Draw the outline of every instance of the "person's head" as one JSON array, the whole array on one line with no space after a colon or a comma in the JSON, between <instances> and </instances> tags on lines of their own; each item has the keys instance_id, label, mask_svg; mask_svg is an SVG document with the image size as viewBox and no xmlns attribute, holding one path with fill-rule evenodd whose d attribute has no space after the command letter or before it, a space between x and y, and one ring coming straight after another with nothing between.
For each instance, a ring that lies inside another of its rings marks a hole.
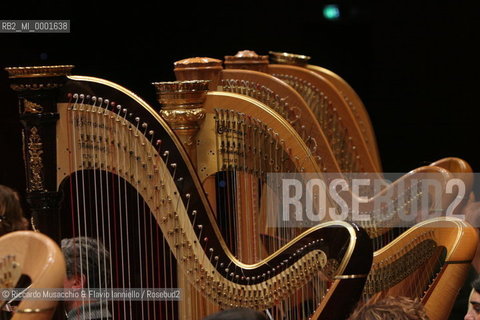
<instances>
[{"instance_id":1,"label":"person's head","mask_svg":"<svg viewBox=\"0 0 480 320\"><path fill-rule=\"evenodd\" d=\"M467 313L464 318L466 320L480 320L480 277L477 277L472 283L472 289L469 297L468 308Z\"/></svg>"},{"instance_id":2,"label":"person's head","mask_svg":"<svg viewBox=\"0 0 480 320\"><path fill-rule=\"evenodd\" d=\"M64 255L66 264L66 278L64 284L64 288L104 288L110 285L110 255L103 244L92 238L86 237L75 237L61 240L61 245L62 251Z\"/></svg>"},{"instance_id":3,"label":"person's head","mask_svg":"<svg viewBox=\"0 0 480 320\"><path fill-rule=\"evenodd\" d=\"M413 300L409 298L400 296L394 297L390 296L380 300L365 304L357 308L350 317L349 320L427 320L429 319L423 306L418 300Z\"/></svg>"},{"instance_id":4,"label":"person's head","mask_svg":"<svg viewBox=\"0 0 480 320\"><path fill-rule=\"evenodd\" d=\"M13 231L24 230L28 229L29 225L23 214L23 212L19 198L18 194L15 191L8 187L0 184L0 236Z\"/></svg>"},{"instance_id":5,"label":"person's head","mask_svg":"<svg viewBox=\"0 0 480 320\"><path fill-rule=\"evenodd\" d=\"M258 311L253 310L244 308L235 308L221 311L208 316L202 320L267 320L266 316L262 313Z\"/></svg>"}]
</instances>

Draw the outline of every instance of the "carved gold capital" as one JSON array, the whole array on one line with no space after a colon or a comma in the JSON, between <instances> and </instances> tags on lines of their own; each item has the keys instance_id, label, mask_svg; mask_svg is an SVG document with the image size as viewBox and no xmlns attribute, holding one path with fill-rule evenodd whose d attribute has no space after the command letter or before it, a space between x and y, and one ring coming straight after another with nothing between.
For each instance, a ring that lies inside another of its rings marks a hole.
<instances>
[{"instance_id":1,"label":"carved gold capital","mask_svg":"<svg viewBox=\"0 0 480 320\"><path fill-rule=\"evenodd\" d=\"M263 72L267 72L269 60L267 55L259 55L255 52L250 50L239 51L235 56L225 56L224 59L225 69L244 69L258 71Z\"/></svg>"},{"instance_id":2,"label":"carved gold capital","mask_svg":"<svg viewBox=\"0 0 480 320\"><path fill-rule=\"evenodd\" d=\"M4 69L8 72L11 82L11 88L17 92L45 90L55 89L62 86L67 76L71 74L71 70L75 67L72 65L58 65L56 66L39 66L17 67L9 67Z\"/></svg>"},{"instance_id":3,"label":"carved gold capital","mask_svg":"<svg viewBox=\"0 0 480 320\"><path fill-rule=\"evenodd\" d=\"M202 106L205 101L208 90L209 81L201 80L195 80L193 81L185 81L161 82L153 83L157 93L157 98L162 107L160 113L165 120L171 125L173 129L189 129L198 128L200 123L205 118L205 111Z\"/></svg>"},{"instance_id":4,"label":"carved gold capital","mask_svg":"<svg viewBox=\"0 0 480 320\"><path fill-rule=\"evenodd\" d=\"M201 108L193 108L191 109L171 109L161 110L160 114L174 130L183 129L181 130L190 129L198 129L201 122L205 117L205 109Z\"/></svg>"},{"instance_id":5,"label":"carved gold capital","mask_svg":"<svg viewBox=\"0 0 480 320\"><path fill-rule=\"evenodd\" d=\"M302 66L306 66L311 58L310 56L295 54L283 52L276 52L270 51L269 54L271 63L280 64L284 64Z\"/></svg>"},{"instance_id":6,"label":"carved gold capital","mask_svg":"<svg viewBox=\"0 0 480 320\"><path fill-rule=\"evenodd\" d=\"M208 91L209 81L201 80L196 80L192 81L161 82L153 83L157 93L157 98L163 108L158 112L175 132L182 142L189 149L190 157L195 158L196 151L194 148L196 135L205 116L205 110L203 106Z\"/></svg>"},{"instance_id":7,"label":"carved gold capital","mask_svg":"<svg viewBox=\"0 0 480 320\"><path fill-rule=\"evenodd\" d=\"M16 78L37 78L54 77L70 75L71 71L74 67L73 65L59 65L55 66L39 66L17 67L8 67L4 69L9 73L9 78L13 79Z\"/></svg>"}]
</instances>

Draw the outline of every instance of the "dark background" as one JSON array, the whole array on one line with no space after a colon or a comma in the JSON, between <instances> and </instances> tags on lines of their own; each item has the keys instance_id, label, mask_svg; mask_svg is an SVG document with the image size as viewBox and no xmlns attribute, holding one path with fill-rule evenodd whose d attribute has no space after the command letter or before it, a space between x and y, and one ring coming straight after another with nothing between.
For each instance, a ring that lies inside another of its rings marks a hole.
<instances>
[{"instance_id":1,"label":"dark background","mask_svg":"<svg viewBox=\"0 0 480 320\"><path fill-rule=\"evenodd\" d=\"M290 52L311 55L311 63L331 69L348 81L364 101L373 122L385 172L405 172L446 156L458 156L468 161L476 172L480 170L480 154L477 150L479 114L477 80L479 72L480 4L475 1L356 1L298 1L288 3L251 1L199 2L193 4L159 1L118 3L113 6L92 1L72 2L28 2L0 4L0 19L71 19L71 34L0 34L0 182L22 191L24 187L23 164L15 94L9 88L5 66L75 64L74 74L96 76L116 82L132 90L152 104L155 100L151 82L173 80L172 62L194 56L222 57L249 48L265 55L269 50ZM327 21L322 15L323 5L336 2L341 8L341 18L337 21Z\"/></svg>"}]
</instances>

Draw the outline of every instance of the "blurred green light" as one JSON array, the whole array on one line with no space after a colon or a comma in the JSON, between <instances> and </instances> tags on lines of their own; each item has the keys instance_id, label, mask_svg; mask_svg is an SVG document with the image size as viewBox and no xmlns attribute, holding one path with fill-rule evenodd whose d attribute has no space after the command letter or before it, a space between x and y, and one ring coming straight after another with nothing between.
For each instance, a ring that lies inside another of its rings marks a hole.
<instances>
[{"instance_id":1,"label":"blurred green light","mask_svg":"<svg viewBox=\"0 0 480 320\"><path fill-rule=\"evenodd\" d=\"M340 11L338 6L334 4L328 4L330 5L326 5L323 10L323 16L328 20L335 20L340 18Z\"/></svg>"}]
</instances>

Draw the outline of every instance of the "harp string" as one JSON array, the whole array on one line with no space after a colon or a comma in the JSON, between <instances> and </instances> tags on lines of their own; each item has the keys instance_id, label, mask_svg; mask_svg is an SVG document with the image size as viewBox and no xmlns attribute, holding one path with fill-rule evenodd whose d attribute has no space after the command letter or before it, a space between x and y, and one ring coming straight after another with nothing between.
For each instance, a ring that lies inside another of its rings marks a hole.
<instances>
[{"instance_id":1,"label":"harp string","mask_svg":"<svg viewBox=\"0 0 480 320\"><path fill-rule=\"evenodd\" d=\"M137 219L138 241L138 261L144 261L142 255L143 247L142 249L141 228L140 230L141 223L141 219L140 214L141 216L140 203L140 196L139 192L136 192L136 203ZM132 136L134 136L133 140L134 150L134 157L138 157L141 154L138 149L139 148L138 133L140 121L140 118L135 118L137 132ZM136 190L141 187L139 186L140 180L138 168L138 158L134 162L136 182L137 184ZM139 269L140 279L139 277L140 283L139 288L143 289L143 272L142 268L137 268ZM144 300L141 301L141 306L140 310L141 314L141 319L145 319L144 306ZM142 126L145 130L143 135L146 136L146 132L147 128L146 124L142 124Z\"/></svg>"},{"instance_id":2,"label":"harp string","mask_svg":"<svg viewBox=\"0 0 480 320\"><path fill-rule=\"evenodd\" d=\"M84 179L84 172L82 169L81 174L82 179L78 179L78 171L76 171L77 175L76 184L77 203L78 225L78 236L81 237L83 233L82 232L82 219L80 207L80 200L84 200L85 196L84 192L85 192L83 185L81 189L79 188L78 181L81 180L83 184ZM83 266L83 261L82 256L83 258L82 250L83 252L82 244L79 247L80 271L80 276L85 274L83 270L85 266ZM81 101L79 107L78 106L79 113L83 111L85 96L81 95ZM80 139L83 139L82 124L81 118L78 122L79 128L78 127ZM85 315L85 300L83 295L82 297L82 311ZM80 144L80 160L83 156ZM85 207L85 203L83 203L83 208ZM75 156L75 162L77 159ZM82 143L82 140L79 141ZM83 194L83 199L82 197Z\"/></svg>"},{"instance_id":3,"label":"harp string","mask_svg":"<svg viewBox=\"0 0 480 320\"><path fill-rule=\"evenodd\" d=\"M149 273L150 269L148 265L153 263L148 260L148 249L149 245L147 241L147 235L146 237L147 232L143 232L143 238L142 233L140 226L144 225L143 226L143 230L147 230L146 222L148 215L146 208L145 202L143 200L141 211L141 215L143 218L141 222L139 218L138 226L139 238L139 243L141 243L140 248L143 249L143 252L139 252L140 257L143 254L145 258L144 259L146 267L145 274L145 286L148 288L155 288L148 282L151 277ZM147 306L146 315L143 309L143 300L142 302L142 314L144 314L146 319L153 319L150 313L152 302L146 302ZM150 138L149 142L153 147L154 143L153 144L154 137L154 131L149 131ZM148 153L146 158L150 158L154 155ZM150 237L150 242L153 242L153 237ZM154 244L150 243L150 247ZM150 179L149 183L152 181ZM142 259L138 261L143 261ZM152 235L152 233L149 234Z\"/></svg>"},{"instance_id":4,"label":"harp string","mask_svg":"<svg viewBox=\"0 0 480 320\"><path fill-rule=\"evenodd\" d=\"M105 224L102 222L102 237L110 255L110 260L108 265L106 255L104 255L104 280L105 288L111 287L110 293L113 293L113 260L112 242L113 242L111 229L111 213L110 208L112 207L108 204L110 200L110 193L114 194L113 190L110 190L109 178L107 169L111 166L110 159L107 152L111 137L107 129L111 119L108 113L108 109L110 106L110 101L106 98L103 113L98 112L102 115L103 132L102 137L104 151L104 167L100 174L102 186L105 182L105 198L108 235L105 234ZM115 305L113 299L111 299L108 304L110 307L110 311L112 315L112 319L115 319ZM104 205L102 202L102 221L105 221L104 212L105 214ZM104 195L102 191L102 200ZM110 275L106 275L108 271ZM101 178L104 177L104 180Z\"/></svg>"},{"instance_id":5,"label":"harp string","mask_svg":"<svg viewBox=\"0 0 480 320\"><path fill-rule=\"evenodd\" d=\"M101 184L98 186L99 190L97 190L97 160L94 148L90 148L91 152L90 158L93 160L91 165L93 172L94 205L95 217L95 224L97 245L99 246L100 242L99 217L99 208L97 204L98 202L98 192L103 192ZM98 123L97 110L97 100L100 106L103 102L103 99L101 98L92 97L93 104L90 108L89 113L91 123ZM98 287L101 291L102 283L101 263L100 255L100 251L98 246L97 248L97 254L96 256L97 260L98 283ZM97 136L94 127L92 124L91 128L90 139L93 146L97 145ZM103 313L103 300L100 295L100 309L102 315ZM100 167L100 163L98 163L98 167ZM96 127L98 128L98 124Z\"/></svg>"},{"instance_id":6,"label":"harp string","mask_svg":"<svg viewBox=\"0 0 480 320\"><path fill-rule=\"evenodd\" d=\"M168 276L167 275L167 263L168 261L171 265L171 257L167 252L167 246L165 237L162 237L162 249L163 247L162 253L163 257L162 261L164 261L163 268L163 279L164 283L167 283ZM167 302L165 309L165 319L169 319L171 313L173 316L173 310L172 306L168 303ZM165 164L168 169L169 165L170 154L168 150L166 150L163 155L165 158ZM160 281L160 277L159 279L159 288L160 288L162 284Z\"/></svg>"},{"instance_id":7,"label":"harp string","mask_svg":"<svg viewBox=\"0 0 480 320\"><path fill-rule=\"evenodd\" d=\"M120 175L121 174L120 170L126 167L122 166L122 162L124 163L124 159L125 155L120 149L122 140L121 133L121 123L123 119L121 115L122 111L122 106L118 104L117 108L118 112L115 121L115 132L116 166L117 170L118 170L116 178L117 182L117 195L118 207L117 212L119 223L119 242L120 248L116 250L120 252L120 258L121 280L121 286L118 288L124 289L126 288L125 283L125 268L123 232L124 201L122 191L122 183ZM126 300L124 296L121 305L123 308L123 312L124 318L128 316ZM120 154L122 154L122 160L120 158ZM120 312L118 316L120 319Z\"/></svg>"},{"instance_id":8,"label":"harp string","mask_svg":"<svg viewBox=\"0 0 480 320\"><path fill-rule=\"evenodd\" d=\"M79 193L74 193L73 190L73 183L71 179L69 183L70 193L70 207L72 218L72 234L74 237L78 234L80 237L81 233L81 228L79 219L78 215L80 211L79 204ZM73 172L72 167L77 169L77 147L76 142L69 138L68 141L69 145L69 149L73 153L73 157L70 157L69 162L70 172ZM71 130L67 130L67 132L72 132L72 136L75 137L76 123L75 112L69 112L68 114L72 116L71 121L68 121L67 126L71 126ZM77 94L72 97L76 100L71 108L71 110L78 110L78 100L85 98ZM74 265L78 267L78 259L82 260L81 259L81 246L80 249L80 258L74 255L73 260ZM79 190L78 187L78 171L75 170L75 190ZM80 262L80 274L83 274L82 265ZM73 196L75 194L76 202L73 202ZM75 221L76 222L77 228L75 228ZM72 271L77 273L77 270ZM72 166L72 160L74 162ZM76 203L76 208L74 207Z\"/></svg>"}]
</instances>

